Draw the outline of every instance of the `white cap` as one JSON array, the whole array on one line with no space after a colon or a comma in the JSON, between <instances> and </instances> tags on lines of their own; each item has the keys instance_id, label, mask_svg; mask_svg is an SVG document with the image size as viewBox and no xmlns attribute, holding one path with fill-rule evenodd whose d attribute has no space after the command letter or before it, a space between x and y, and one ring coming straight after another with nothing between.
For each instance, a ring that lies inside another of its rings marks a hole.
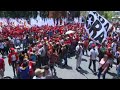
<instances>
[{"instance_id":1,"label":"white cap","mask_svg":"<svg viewBox=\"0 0 120 90\"><path fill-rule=\"evenodd\" d=\"M83 42L79 41L78 43L81 44Z\"/></svg>"}]
</instances>

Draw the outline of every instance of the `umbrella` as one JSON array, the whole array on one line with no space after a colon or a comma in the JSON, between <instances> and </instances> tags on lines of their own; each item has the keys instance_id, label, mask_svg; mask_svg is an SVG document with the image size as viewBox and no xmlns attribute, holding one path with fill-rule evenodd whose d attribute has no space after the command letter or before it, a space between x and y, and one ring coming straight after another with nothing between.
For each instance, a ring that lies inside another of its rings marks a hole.
<instances>
[{"instance_id":1,"label":"umbrella","mask_svg":"<svg viewBox=\"0 0 120 90\"><path fill-rule=\"evenodd\" d=\"M20 46L18 46L14 48L19 49L20 49Z\"/></svg>"},{"instance_id":2,"label":"umbrella","mask_svg":"<svg viewBox=\"0 0 120 90\"><path fill-rule=\"evenodd\" d=\"M120 33L120 30L116 30L117 33Z\"/></svg>"},{"instance_id":3,"label":"umbrella","mask_svg":"<svg viewBox=\"0 0 120 90\"><path fill-rule=\"evenodd\" d=\"M65 33L66 34L71 34L76 32L74 31L70 30Z\"/></svg>"}]
</instances>

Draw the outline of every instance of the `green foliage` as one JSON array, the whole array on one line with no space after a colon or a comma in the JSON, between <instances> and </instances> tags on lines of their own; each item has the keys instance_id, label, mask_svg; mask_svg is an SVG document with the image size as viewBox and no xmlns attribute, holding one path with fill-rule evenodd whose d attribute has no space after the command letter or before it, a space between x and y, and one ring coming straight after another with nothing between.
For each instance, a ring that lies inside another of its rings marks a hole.
<instances>
[{"instance_id":1,"label":"green foliage","mask_svg":"<svg viewBox=\"0 0 120 90\"><path fill-rule=\"evenodd\" d=\"M113 13L112 11L98 11L98 13L107 19L110 20L112 19Z\"/></svg>"}]
</instances>

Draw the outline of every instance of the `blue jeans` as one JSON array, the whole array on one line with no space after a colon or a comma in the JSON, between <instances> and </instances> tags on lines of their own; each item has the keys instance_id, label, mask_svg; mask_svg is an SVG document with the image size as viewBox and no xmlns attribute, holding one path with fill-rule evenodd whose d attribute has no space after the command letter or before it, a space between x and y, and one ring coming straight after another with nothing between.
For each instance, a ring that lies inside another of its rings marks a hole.
<instances>
[{"instance_id":1,"label":"blue jeans","mask_svg":"<svg viewBox=\"0 0 120 90\"><path fill-rule=\"evenodd\" d=\"M66 53L63 57L65 63L63 64L66 65L67 65L67 55Z\"/></svg>"},{"instance_id":2,"label":"blue jeans","mask_svg":"<svg viewBox=\"0 0 120 90\"><path fill-rule=\"evenodd\" d=\"M117 77L120 77L120 67L118 67L117 70Z\"/></svg>"},{"instance_id":3,"label":"blue jeans","mask_svg":"<svg viewBox=\"0 0 120 90\"><path fill-rule=\"evenodd\" d=\"M100 79L101 74L103 70L101 69L99 69L98 75L98 79ZM103 79L105 79L105 78L107 71L108 70L106 70L103 75Z\"/></svg>"}]
</instances>

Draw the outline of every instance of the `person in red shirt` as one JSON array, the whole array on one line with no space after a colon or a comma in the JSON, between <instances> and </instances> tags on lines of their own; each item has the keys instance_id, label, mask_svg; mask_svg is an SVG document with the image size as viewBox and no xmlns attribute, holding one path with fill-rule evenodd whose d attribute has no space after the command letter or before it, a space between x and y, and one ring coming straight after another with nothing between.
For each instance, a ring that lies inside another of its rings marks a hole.
<instances>
[{"instance_id":1,"label":"person in red shirt","mask_svg":"<svg viewBox=\"0 0 120 90\"><path fill-rule=\"evenodd\" d=\"M108 57L108 60L110 64L109 66L112 68L112 64L113 64L114 57L112 53L111 47L108 47L108 51L107 49L106 53Z\"/></svg>"},{"instance_id":2,"label":"person in red shirt","mask_svg":"<svg viewBox=\"0 0 120 90\"><path fill-rule=\"evenodd\" d=\"M87 56L88 56L88 52L87 52L89 44L89 40L88 39L84 40L84 50L83 55L85 51Z\"/></svg>"},{"instance_id":3,"label":"person in red shirt","mask_svg":"<svg viewBox=\"0 0 120 90\"><path fill-rule=\"evenodd\" d=\"M108 35L107 40L111 41L112 39L111 34L109 34L109 37Z\"/></svg>"},{"instance_id":4,"label":"person in red shirt","mask_svg":"<svg viewBox=\"0 0 120 90\"><path fill-rule=\"evenodd\" d=\"M5 66L4 59L0 57L0 77L3 78L4 76Z\"/></svg>"},{"instance_id":5,"label":"person in red shirt","mask_svg":"<svg viewBox=\"0 0 120 90\"><path fill-rule=\"evenodd\" d=\"M113 53L112 55L111 47L108 47L107 51L106 52L106 53L108 57L109 60L109 58L112 59L113 57Z\"/></svg>"},{"instance_id":6,"label":"person in red shirt","mask_svg":"<svg viewBox=\"0 0 120 90\"><path fill-rule=\"evenodd\" d=\"M16 69L15 71L16 67L16 61L18 61L18 53L14 51L16 50L13 48L10 49L11 51L8 56L8 62L10 66L12 65L14 76L16 75L15 73Z\"/></svg>"},{"instance_id":7,"label":"person in red shirt","mask_svg":"<svg viewBox=\"0 0 120 90\"><path fill-rule=\"evenodd\" d=\"M75 38L77 42L80 40L79 36L80 35L76 34Z\"/></svg>"},{"instance_id":8,"label":"person in red shirt","mask_svg":"<svg viewBox=\"0 0 120 90\"><path fill-rule=\"evenodd\" d=\"M99 65L100 63L98 70L98 78L99 80L102 73L103 79L105 79L106 74L108 70L109 64L108 60L108 56L105 54L103 58L101 59Z\"/></svg>"},{"instance_id":9,"label":"person in red shirt","mask_svg":"<svg viewBox=\"0 0 120 90\"><path fill-rule=\"evenodd\" d=\"M109 40L108 39L107 48L111 47L112 41L113 40Z\"/></svg>"},{"instance_id":10,"label":"person in red shirt","mask_svg":"<svg viewBox=\"0 0 120 90\"><path fill-rule=\"evenodd\" d=\"M56 69L54 68L55 64L56 63L58 59L58 55L55 50L56 49L49 49L48 54L49 59L50 61L49 60L50 69L52 73L53 76L53 73L55 77L56 75Z\"/></svg>"},{"instance_id":11,"label":"person in red shirt","mask_svg":"<svg viewBox=\"0 0 120 90\"><path fill-rule=\"evenodd\" d=\"M27 52L27 53L30 58L30 54L33 50L32 51L32 46L30 46Z\"/></svg>"}]
</instances>

